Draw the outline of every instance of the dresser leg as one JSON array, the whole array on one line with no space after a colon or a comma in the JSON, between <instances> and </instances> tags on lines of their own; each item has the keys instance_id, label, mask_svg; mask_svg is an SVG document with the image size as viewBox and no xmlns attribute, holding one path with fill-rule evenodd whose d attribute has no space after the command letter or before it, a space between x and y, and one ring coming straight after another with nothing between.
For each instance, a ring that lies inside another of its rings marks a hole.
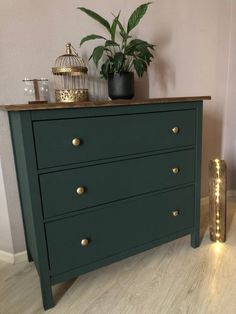
<instances>
[{"instance_id":1,"label":"dresser leg","mask_svg":"<svg viewBox=\"0 0 236 314\"><path fill-rule=\"evenodd\" d=\"M52 292L52 288L50 284L46 283L43 282L43 279L41 279L41 288L42 298L44 309L45 310L47 310L53 307L54 307L54 301Z\"/></svg>"},{"instance_id":2,"label":"dresser leg","mask_svg":"<svg viewBox=\"0 0 236 314\"><path fill-rule=\"evenodd\" d=\"M27 246L27 252L28 262L32 262L33 260L30 250L29 250Z\"/></svg>"},{"instance_id":3,"label":"dresser leg","mask_svg":"<svg viewBox=\"0 0 236 314\"><path fill-rule=\"evenodd\" d=\"M191 235L191 245L194 249L195 248L199 247L200 243L200 241L199 232L192 232Z\"/></svg>"}]
</instances>

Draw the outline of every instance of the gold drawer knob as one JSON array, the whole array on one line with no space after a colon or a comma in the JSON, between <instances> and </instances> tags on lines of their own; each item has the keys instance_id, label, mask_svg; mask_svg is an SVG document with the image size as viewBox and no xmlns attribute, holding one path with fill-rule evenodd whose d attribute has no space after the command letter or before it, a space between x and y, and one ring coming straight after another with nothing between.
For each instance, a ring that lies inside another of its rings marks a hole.
<instances>
[{"instance_id":1,"label":"gold drawer knob","mask_svg":"<svg viewBox=\"0 0 236 314\"><path fill-rule=\"evenodd\" d=\"M85 192L85 188L81 186L82 187L78 187L76 191L77 194L79 195L83 195Z\"/></svg>"},{"instance_id":2,"label":"gold drawer knob","mask_svg":"<svg viewBox=\"0 0 236 314\"><path fill-rule=\"evenodd\" d=\"M173 210L172 213L173 216L175 217L179 216L180 212L180 210Z\"/></svg>"},{"instance_id":3,"label":"gold drawer knob","mask_svg":"<svg viewBox=\"0 0 236 314\"><path fill-rule=\"evenodd\" d=\"M178 134L180 131L179 127L174 127L173 126L172 131L174 134Z\"/></svg>"},{"instance_id":4,"label":"gold drawer knob","mask_svg":"<svg viewBox=\"0 0 236 314\"><path fill-rule=\"evenodd\" d=\"M79 146L81 143L80 139L78 138L74 138L72 141L73 146Z\"/></svg>"},{"instance_id":5,"label":"gold drawer knob","mask_svg":"<svg viewBox=\"0 0 236 314\"><path fill-rule=\"evenodd\" d=\"M85 238L86 239L82 239L81 241L81 245L84 247L88 246L89 242L89 240Z\"/></svg>"},{"instance_id":6,"label":"gold drawer knob","mask_svg":"<svg viewBox=\"0 0 236 314\"><path fill-rule=\"evenodd\" d=\"M173 174L178 174L180 171L181 170L177 167L173 168L172 169Z\"/></svg>"}]
</instances>

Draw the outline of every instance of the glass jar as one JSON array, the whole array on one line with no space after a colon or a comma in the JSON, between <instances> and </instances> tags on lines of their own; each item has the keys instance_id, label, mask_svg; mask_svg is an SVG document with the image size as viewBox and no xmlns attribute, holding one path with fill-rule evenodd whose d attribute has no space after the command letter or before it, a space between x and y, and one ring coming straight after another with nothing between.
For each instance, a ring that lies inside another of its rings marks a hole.
<instances>
[{"instance_id":1,"label":"glass jar","mask_svg":"<svg viewBox=\"0 0 236 314\"><path fill-rule=\"evenodd\" d=\"M48 102L49 100L49 94L48 79L43 78L39 79L30 79L26 78L23 80L24 86L24 95L27 96L29 102Z\"/></svg>"}]
</instances>

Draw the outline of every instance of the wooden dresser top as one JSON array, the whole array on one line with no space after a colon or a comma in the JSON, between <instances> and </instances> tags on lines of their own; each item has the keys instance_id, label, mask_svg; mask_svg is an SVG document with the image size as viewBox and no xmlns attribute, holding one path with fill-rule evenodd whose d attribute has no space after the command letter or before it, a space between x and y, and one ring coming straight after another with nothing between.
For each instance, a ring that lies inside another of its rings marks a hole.
<instances>
[{"instance_id":1,"label":"wooden dresser top","mask_svg":"<svg viewBox=\"0 0 236 314\"><path fill-rule=\"evenodd\" d=\"M154 104L183 102L200 101L205 100L209 100L212 98L209 96L193 96L191 97L182 97L160 98L145 99L123 100L119 100L89 101L85 102L67 103L40 103L34 102L36 103L22 104L18 104L0 105L0 110L11 111L15 111L38 110L55 109L78 108L101 107L121 106L132 105Z\"/></svg>"}]
</instances>

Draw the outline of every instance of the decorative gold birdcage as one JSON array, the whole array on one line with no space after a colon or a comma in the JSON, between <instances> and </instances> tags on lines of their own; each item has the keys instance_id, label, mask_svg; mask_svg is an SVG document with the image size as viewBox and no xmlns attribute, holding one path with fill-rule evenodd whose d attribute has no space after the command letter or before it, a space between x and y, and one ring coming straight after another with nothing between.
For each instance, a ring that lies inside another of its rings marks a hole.
<instances>
[{"instance_id":1,"label":"decorative gold birdcage","mask_svg":"<svg viewBox=\"0 0 236 314\"><path fill-rule=\"evenodd\" d=\"M88 70L82 58L78 56L77 52L70 43L66 43L66 54L60 56L56 59L55 63L55 67L52 68L52 72L54 76L55 90L55 97L57 102L73 102L88 101L88 89L87 74Z\"/></svg>"}]
</instances>

